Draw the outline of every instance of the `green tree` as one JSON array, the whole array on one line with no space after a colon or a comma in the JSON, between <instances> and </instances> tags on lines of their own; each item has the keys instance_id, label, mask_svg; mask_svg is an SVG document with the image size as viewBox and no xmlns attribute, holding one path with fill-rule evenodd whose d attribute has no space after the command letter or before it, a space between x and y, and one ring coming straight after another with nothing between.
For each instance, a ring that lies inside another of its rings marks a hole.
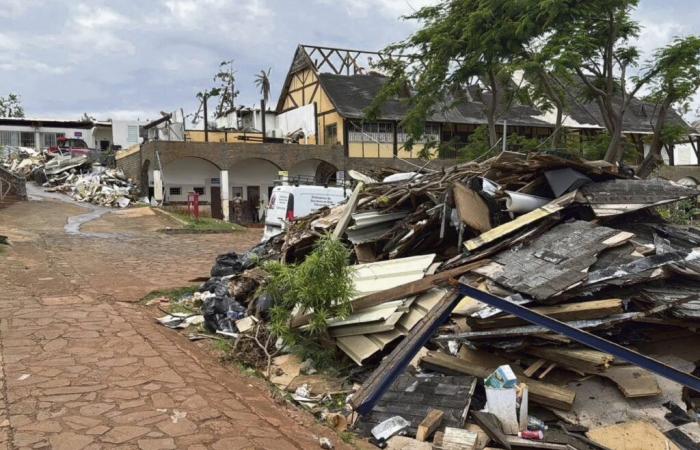
<instances>
[{"instance_id":1,"label":"green tree","mask_svg":"<svg viewBox=\"0 0 700 450\"><path fill-rule=\"evenodd\" d=\"M0 117L11 117L20 118L24 117L24 110L19 95L11 93L6 97L0 97Z\"/></svg>"},{"instance_id":2,"label":"green tree","mask_svg":"<svg viewBox=\"0 0 700 450\"><path fill-rule=\"evenodd\" d=\"M422 8L405 18L420 22L420 29L405 40L387 47L383 53L393 56L383 59L379 66L387 72L388 80L367 113L369 119L374 116L389 98L403 97L410 107L402 124L414 140L421 137L427 116L441 108L449 108L461 102L479 100L486 118L490 146L497 143L497 123L510 108L521 87L512 81L512 74L530 42L538 36L551 18L544 14L524 14L529 8L540 10L539 2L532 0L445 0L437 5Z\"/></svg>"},{"instance_id":3,"label":"green tree","mask_svg":"<svg viewBox=\"0 0 700 450\"><path fill-rule=\"evenodd\" d=\"M649 62L640 67L640 54L633 42L639 35L639 24L630 17L638 4L638 0L591 0L577 3L577 7L556 14L559 7L556 2L548 2L551 14L558 17L547 39L546 52L550 60L567 69L584 87L582 93L585 99L595 102L601 114L610 139L604 158L609 162L623 161L625 150L631 147L625 144L623 136L623 119L636 95L650 88L653 94L648 99L658 106L651 122L654 133L651 152L644 162L641 174L648 175L660 159L660 151L664 144L672 143L672 135L666 126L667 117L672 108L684 106L697 88L698 56L698 38L694 36L677 40L655 53Z\"/></svg>"},{"instance_id":4,"label":"green tree","mask_svg":"<svg viewBox=\"0 0 700 450\"><path fill-rule=\"evenodd\" d=\"M672 43L656 52L654 65L647 70L655 75L649 81L651 92L646 100L656 105L653 116L656 122L652 124L654 131L650 147L638 171L639 176L647 177L662 160L661 151L665 145L671 145L688 133L687 127L676 124L669 124L667 120L669 111L674 108L686 113L690 108L690 100L700 87L700 38L696 36L692 36L682 39L677 39Z\"/></svg>"}]
</instances>

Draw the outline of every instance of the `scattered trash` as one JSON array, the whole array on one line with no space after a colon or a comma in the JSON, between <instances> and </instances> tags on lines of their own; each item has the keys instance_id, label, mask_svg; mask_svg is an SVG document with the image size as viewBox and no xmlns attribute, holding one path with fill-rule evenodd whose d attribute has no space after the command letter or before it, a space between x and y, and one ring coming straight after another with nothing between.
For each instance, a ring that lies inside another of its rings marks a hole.
<instances>
[{"instance_id":1,"label":"scattered trash","mask_svg":"<svg viewBox=\"0 0 700 450\"><path fill-rule=\"evenodd\" d=\"M323 449L330 450L334 449L334 445L332 443L329 439L325 437L321 437L319 440L319 446Z\"/></svg>"}]
</instances>

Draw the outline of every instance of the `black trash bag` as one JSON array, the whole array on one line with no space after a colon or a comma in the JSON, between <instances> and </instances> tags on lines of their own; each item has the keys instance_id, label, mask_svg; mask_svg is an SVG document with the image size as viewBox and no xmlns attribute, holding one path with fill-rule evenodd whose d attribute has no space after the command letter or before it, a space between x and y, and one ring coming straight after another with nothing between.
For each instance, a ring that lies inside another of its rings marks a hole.
<instances>
[{"instance_id":1,"label":"black trash bag","mask_svg":"<svg viewBox=\"0 0 700 450\"><path fill-rule=\"evenodd\" d=\"M272 297L267 294L261 294L257 299L255 304L256 314L258 317L269 318L269 313L268 315L269 310L273 305L273 301Z\"/></svg>"},{"instance_id":2,"label":"black trash bag","mask_svg":"<svg viewBox=\"0 0 700 450\"><path fill-rule=\"evenodd\" d=\"M202 303L201 311L204 318L204 324L206 329L212 333L218 331L236 332L236 328L234 322L246 316L246 308L228 295L208 298Z\"/></svg>"},{"instance_id":3,"label":"black trash bag","mask_svg":"<svg viewBox=\"0 0 700 450\"><path fill-rule=\"evenodd\" d=\"M199 289L199 292L208 292L215 293L217 286L221 285L222 281L220 277L212 277L201 285Z\"/></svg>"},{"instance_id":4,"label":"black trash bag","mask_svg":"<svg viewBox=\"0 0 700 450\"><path fill-rule=\"evenodd\" d=\"M215 265L211 268L211 277L219 277L241 273L243 270L243 265L238 254L233 252L228 253L217 256Z\"/></svg>"},{"instance_id":5,"label":"black trash bag","mask_svg":"<svg viewBox=\"0 0 700 450\"><path fill-rule=\"evenodd\" d=\"M247 270L252 268L258 265L258 263L263 257L267 251L268 243L266 242L257 245L241 256L240 260L242 265L243 270Z\"/></svg>"}]
</instances>

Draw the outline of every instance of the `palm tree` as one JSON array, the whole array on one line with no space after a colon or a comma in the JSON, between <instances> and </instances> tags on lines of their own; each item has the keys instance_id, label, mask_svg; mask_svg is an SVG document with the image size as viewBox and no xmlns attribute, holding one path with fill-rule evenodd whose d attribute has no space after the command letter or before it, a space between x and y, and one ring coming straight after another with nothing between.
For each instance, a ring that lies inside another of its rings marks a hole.
<instances>
[{"instance_id":1,"label":"palm tree","mask_svg":"<svg viewBox=\"0 0 700 450\"><path fill-rule=\"evenodd\" d=\"M264 101L266 105L270 95L270 82L269 75L270 77L271 68L268 68L268 71L261 70L259 74L255 76L255 84L258 88L263 98L263 102Z\"/></svg>"},{"instance_id":2,"label":"palm tree","mask_svg":"<svg viewBox=\"0 0 700 450\"><path fill-rule=\"evenodd\" d=\"M268 71L261 70L259 74L255 76L255 83L259 90L262 96L261 107L262 139L264 143L266 139L266 105L270 95L270 83L269 76L272 68L268 68Z\"/></svg>"}]
</instances>

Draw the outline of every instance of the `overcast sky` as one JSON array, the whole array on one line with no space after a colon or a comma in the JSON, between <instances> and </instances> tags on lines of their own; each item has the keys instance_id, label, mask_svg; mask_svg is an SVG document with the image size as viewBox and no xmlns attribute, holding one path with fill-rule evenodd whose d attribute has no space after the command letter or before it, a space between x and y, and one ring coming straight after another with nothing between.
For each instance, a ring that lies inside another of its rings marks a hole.
<instances>
[{"instance_id":1,"label":"overcast sky","mask_svg":"<svg viewBox=\"0 0 700 450\"><path fill-rule=\"evenodd\" d=\"M272 68L272 97L275 102L294 51L298 43L376 50L409 34L415 25L397 18L431 0L115 0L110 1L48 0L0 0L0 96L12 92L21 94L27 116L76 118L87 112L99 118L157 118L159 111L171 111L182 106L187 114L196 108L195 93L211 85L211 79L221 61L234 59L240 93L237 103L250 105L258 100L253 76L262 69ZM638 46L647 52L666 43L675 35L700 34L700 10L696 0L642 0L636 15L644 27Z\"/></svg>"}]
</instances>

